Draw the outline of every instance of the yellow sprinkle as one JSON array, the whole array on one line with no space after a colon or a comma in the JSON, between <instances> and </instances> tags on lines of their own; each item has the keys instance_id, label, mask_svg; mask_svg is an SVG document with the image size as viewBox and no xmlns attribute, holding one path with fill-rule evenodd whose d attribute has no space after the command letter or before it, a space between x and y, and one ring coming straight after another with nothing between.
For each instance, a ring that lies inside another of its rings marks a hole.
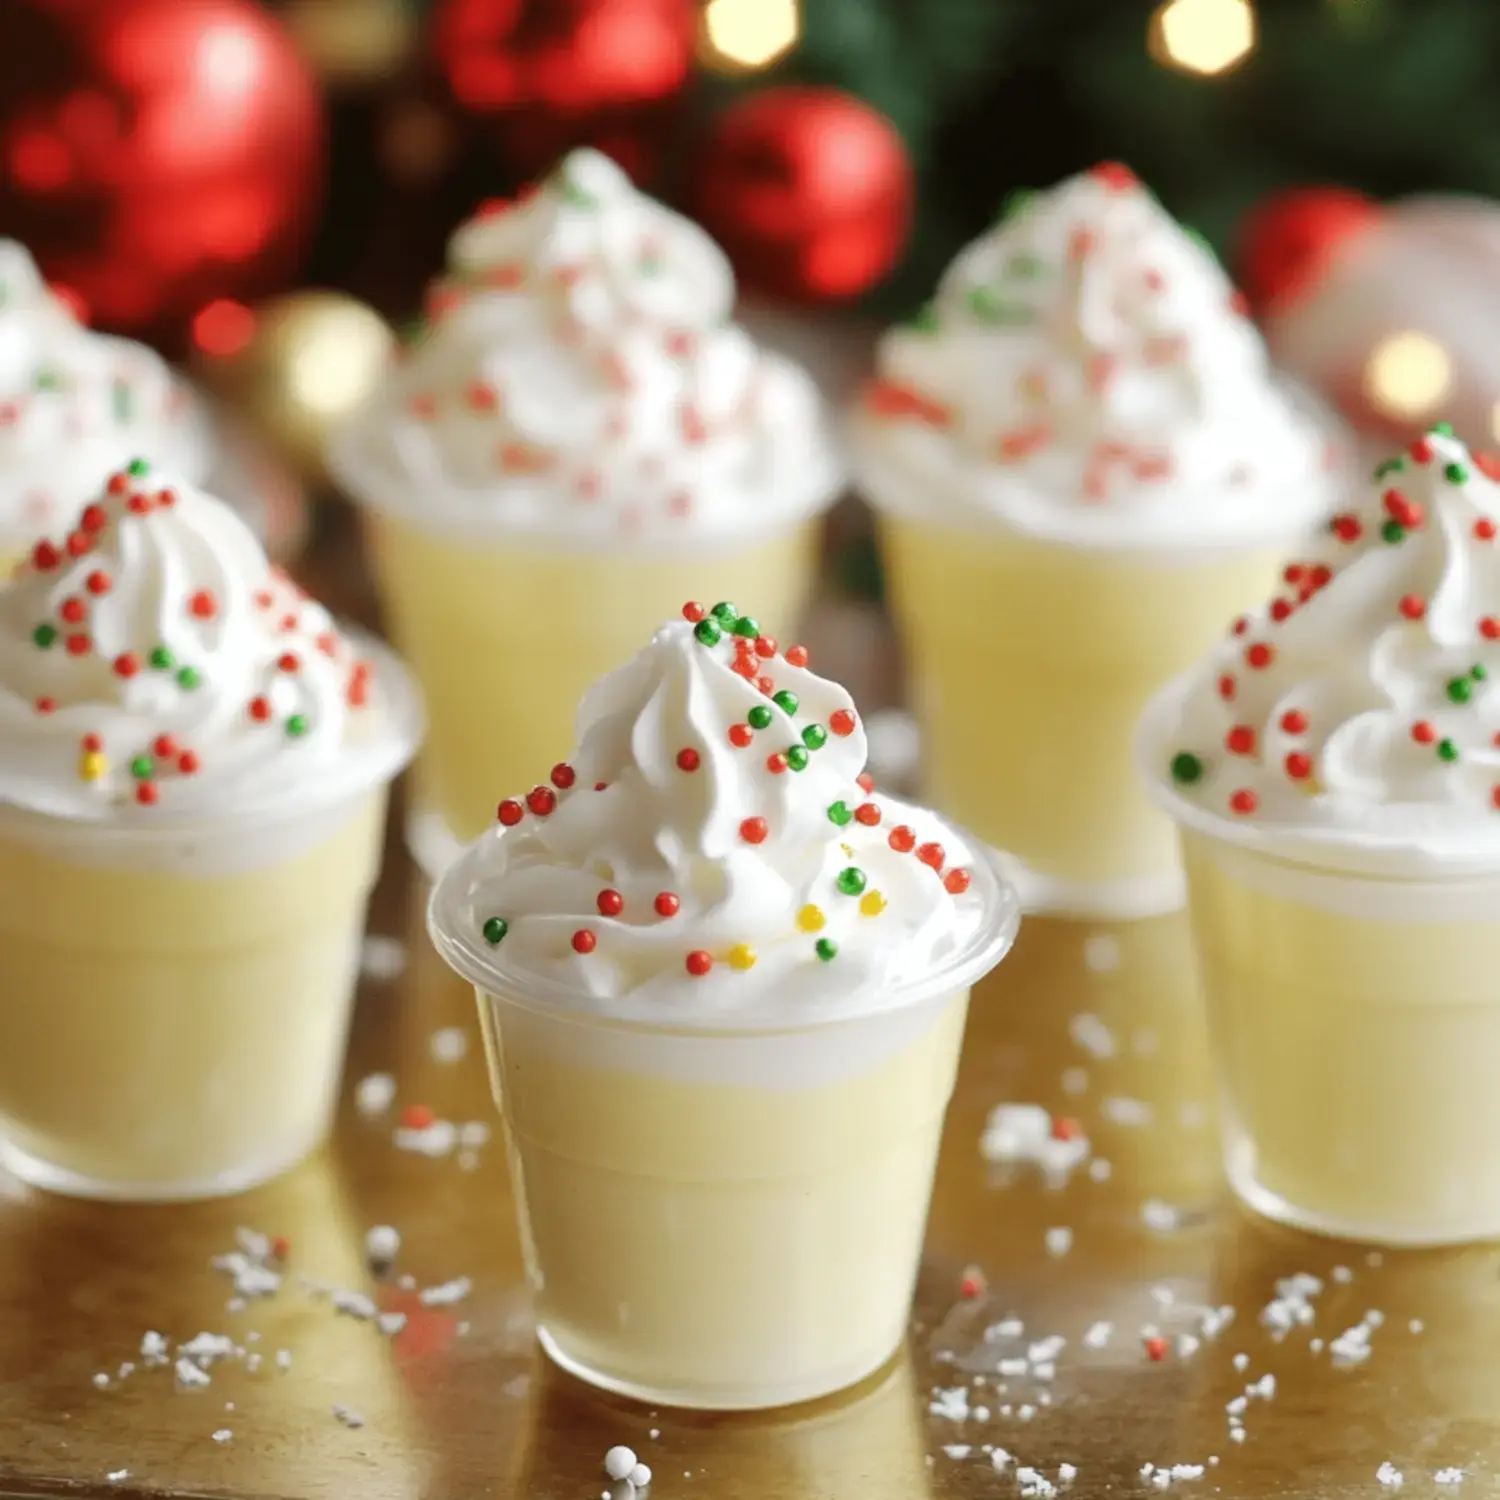
<instances>
[{"instance_id":1,"label":"yellow sprinkle","mask_svg":"<svg viewBox=\"0 0 1500 1500\"><path fill-rule=\"evenodd\" d=\"M854 856L854 848L846 843L841 843L841 847L842 851L846 857L851 858Z\"/></svg>"},{"instance_id":2,"label":"yellow sprinkle","mask_svg":"<svg viewBox=\"0 0 1500 1500\"><path fill-rule=\"evenodd\" d=\"M748 970L755 965L757 956L753 948L747 944L741 943L734 946L728 951L727 959L731 967L737 970Z\"/></svg>"},{"instance_id":3,"label":"yellow sprinkle","mask_svg":"<svg viewBox=\"0 0 1500 1500\"><path fill-rule=\"evenodd\" d=\"M863 916L872 917L880 915L886 907L887 903L886 899L880 891L871 889L861 897L859 908Z\"/></svg>"},{"instance_id":4,"label":"yellow sprinkle","mask_svg":"<svg viewBox=\"0 0 1500 1500\"><path fill-rule=\"evenodd\" d=\"M802 931L809 932L816 932L823 928L826 920L824 912L818 906L809 904L803 907L797 915L797 924Z\"/></svg>"},{"instance_id":5,"label":"yellow sprinkle","mask_svg":"<svg viewBox=\"0 0 1500 1500\"><path fill-rule=\"evenodd\" d=\"M80 756L79 769L79 778L91 782L101 780L108 773L108 761L105 755L99 752L85 752Z\"/></svg>"}]
</instances>

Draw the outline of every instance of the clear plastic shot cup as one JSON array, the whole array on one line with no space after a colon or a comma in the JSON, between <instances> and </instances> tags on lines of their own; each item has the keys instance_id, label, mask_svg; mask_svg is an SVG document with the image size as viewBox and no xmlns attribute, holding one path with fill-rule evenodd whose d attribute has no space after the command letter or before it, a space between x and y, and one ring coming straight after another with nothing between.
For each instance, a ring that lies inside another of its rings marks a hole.
<instances>
[{"instance_id":1,"label":"clear plastic shot cup","mask_svg":"<svg viewBox=\"0 0 1500 1500\"><path fill-rule=\"evenodd\" d=\"M986 920L917 982L876 994L855 993L799 1026L740 1014L684 1016L680 1024L601 1010L564 986L508 969L480 934L484 919L472 900L478 845L449 869L432 895L428 927L444 960L475 987L496 1097L503 1115L540 1341L556 1363L589 1382L644 1401L708 1409L753 1409L805 1401L856 1383L888 1362L905 1335L944 1117L952 1090L971 986L1005 957L1019 928L1019 902L990 862L975 860L972 887L986 904Z\"/></svg>"}]
</instances>

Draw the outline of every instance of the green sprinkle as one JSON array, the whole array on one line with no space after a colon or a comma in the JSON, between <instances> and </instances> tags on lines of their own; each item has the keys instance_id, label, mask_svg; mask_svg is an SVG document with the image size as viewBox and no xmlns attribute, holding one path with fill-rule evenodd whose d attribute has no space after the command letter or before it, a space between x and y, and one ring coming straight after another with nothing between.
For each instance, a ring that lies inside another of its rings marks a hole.
<instances>
[{"instance_id":1,"label":"green sprinkle","mask_svg":"<svg viewBox=\"0 0 1500 1500\"><path fill-rule=\"evenodd\" d=\"M853 814L846 802L839 800L829 805L827 809L827 817L838 826L845 826L852 820Z\"/></svg>"},{"instance_id":2,"label":"green sprinkle","mask_svg":"<svg viewBox=\"0 0 1500 1500\"><path fill-rule=\"evenodd\" d=\"M59 633L56 627L47 622L37 626L33 632L32 637L36 646L43 649L50 648L57 640Z\"/></svg>"},{"instance_id":3,"label":"green sprinkle","mask_svg":"<svg viewBox=\"0 0 1500 1500\"><path fill-rule=\"evenodd\" d=\"M837 888L845 895L856 896L863 892L867 884L867 877L861 869L851 866L840 871L836 878Z\"/></svg>"},{"instance_id":4,"label":"green sprinkle","mask_svg":"<svg viewBox=\"0 0 1500 1500\"><path fill-rule=\"evenodd\" d=\"M1203 774L1203 765L1199 757L1189 752L1184 751L1175 754L1170 763L1170 773L1174 781L1180 784L1189 785L1197 782Z\"/></svg>"},{"instance_id":5,"label":"green sprinkle","mask_svg":"<svg viewBox=\"0 0 1500 1500\"><path fill-rule=\"evenodd\" d=\"M815 723L806 727L802 733L803 743L811 750L818 750L826 744L828 736L824 727Z\"/></svg>"},{"instance_id":6,"label":"green sprinkle","mask_svg":"<svg viewBox=\"0 0 1500 1500\"><path fill-rule=\"evenodd\" d=\"M139 780L150 780L154 770L154 764L151 758L146 756L135 757L131 762L130 769L132 776Z\"/></svg>"},{"instance_id":7,"label":"green sprinkle","mask_svg":"<svg viewBox=\"0 0 1500 1500\"><path fill-rule=\"evenodd\" d=\"M1404 460L1398 456L1386 460L1379 464L1374 471L1374 479L1381 479L1393 473L1400 472L1404 469Z\"/></svg>"},{"instance_id":8,"label":"green sprinkle","mask_svg":"<svg viewBox=\"0 0 1500 1500\"><path fill-rule=\"evenodd\" d=\"M54 391L60 389L62 385L62 378L56 371L44 369L37 371L34 377L35 388L40 391Z\"/></svg>"},{"instance_id":9,"label":"green sprinkle","mask_svg":"<svg viewBox=\"0 0 1500 1500\"><path fill-rule=\"evenodd\" d=\"M1468 470L1460 463L1450 463L1444 467L1444 476L1450 483L1459 484L1466 482L1469 477Z\"/></svg>"},{"instance_id":10,"label":"green sprinkle","mask_svg":"<svg viewBox=\"0 0 1500 1500\"><path fill-rule=\"evenodd\" d=\"M715 620L710 617L706 617L695 624L694 632L696 639L702 644L710 647L716 645L720 641L722 632Z\"/></svg>"},{"instance_id":11,"label":"green sprinkle","mask_svg":"<svg viewBox=\"0 0 1500 1500\"><path fill-rule=\"evenodd\" d=\"M127 473L136 478L144 477L150 470L149 462L143 458L138 457L130 461L126 468Z\"/></svg>"},{"instance_id":12,"label":"green sprinkle","mask_svg":"<svg viewBox=\"0 0 1500 1500\"><path fill-rule=\"evenodd\" d=\"M936 304L928 303L916 312L907 322L906 326L913 331L924 333L935 333L941 326L941 319Z\"/></svg>"},{"instance_id":13,"label":"green sprinkle","mask_svg":"<svg viewBox=\"0 0 1500 1500\"><path fill-rule=\"evenodd\" d=\"M1477 663L1470 667L1469 676L1476 681L1484 681L1487 677L1487 668L1481 663Z\"/></svg>"},{"instance_id":14,"label":"green sprinkle","mask_svg":"<svg viewBox=\"0 0 1500 1500\"><path fill-rule=\"evenodd\" d=\"M1468 678L1456 678L1448 681L1446 688L1447 695L1452 702L1460 704L1469 702L1472 694L1472 684Z\"/></svg>"},{"instance_id":15,"label":"green sprinkle","mask_svg":"<svg viewBox=\"0 0 1500 1500\"><path fill-rule=\"evenodd\" d=\"M753 729L762 730L770 726L773 718L771 709L762 703L750 708L746 718Z\"/></svg>"},{"instance_id":16,"label":"green sprinkle","mask_svg":"<svg viewBox=\"0 0 1500 1500\"><path fill-rule=\"evenodd\" d=\"M1446 738L1437 743L1437 752L1440 758L1449 762L1456 761L1459 756L1458 746L1450 739Z\"/></svg>"},{"instance_id":17,"label":"green sprinkle","mask_svg":"<svg viewBox=\"0 0 1500 1500\"><path fill-rule=\"evenodd\" d=\"M1038 257L1028 254L1018 254L1011 257L1006 266L1007 273L1018 278L1030 279L1042 274L1045 265Z\"/></svg>"},{"instance_id":18,"label":"green sprinkle","mask_svg":"<svg viewBox=\"0 0 1500 1500\"><path fill-rule=\"evenodd\" d=\"M492 946L498 945L505 937L508 931L508 922L502 917L491 917L484 922L482 932L484 939Z\"/></svg>"},{"instance_id":19,"label":"green sprinkle","mask_svg":"<svg viewBox=\"0 0 1500 1500\"><path fill-rule=\"evenodd\" d=\"M976 320L989 325L1016 326L1031 322L1030 310L1007 301L994 289L983 286L976 286L967 293L966 300L969 311Z\"/></svg>"},{"instance_id":20,"label":"green sprinkle","mask_svg":"<svg viewBox=\"0 0 1500 1500\"><path fill-rule=\"evenodd\" d=\"M809 756L807 751L802 745L792 745L785 753L789 768L796 773L805 769L809 762Z\"/></svg>"},{"instance_id":21,"label":"green sprinkle","mask_svg":"<svg viewBox=\"0 0 1500 1500\"><path fill-rule=\"evenodd\" d=\"M722 601L714 605L710 613L721 624L724 629L732 630L735 623L739 617L739 613L732 602Z\"/></svg>"},{"instance_id":22,"label":"green sprinkle","mask_svg":"<svg viewBox=\"0 0 1500 1500\"><path fill-rule=\"evenodd\" d=\"M285 730L288 736L295 738L303 736L310 727L308 719L303 714L292 714L285 723Z\"/></svg>"},{"instance_id":23,"label":"green sprinkle","mask_svg":"<svg viewBox=\"0 0 1500 1500\"><path fill-rule=\"evenodd\" d=\"M1382 523L1381 534L1386 543L1397 544L1403 540L1406 534L1405 530L1398 521L1392 519Z\"/></svg>"},{"instance_id":24,"label":"green sprinkle","mask_svg":"<svg viewBox=\"0 0 1500 1500\"><path fill-rule=\"evenodd\" d=\"M753 618L745 615L736 618L731 627L732 633L737 636L752 639L756 638L761 633L758 624Z\"/></svg>"},{"instance_id":25,"label":"green sprinkle","mask_svg":"<svg viewBox=\"0 0 1500 1500\"><path fill-rule=\"evenodd\" d=\"M1207 254L1217 260L1217 252L1214 245L1202 231L1193 226L1183 225L1183 230L1189 240Z\"/></svg>"},{"instance_id":26,"label":"green sprinkle","mask_svg":"<svg viewBox=\"0 0 1500 1500\"><path fill-rule=\"evenodd\" d=\"M772 702L782 709L788 716L795 716L799 706L799 700L796 695L787 690L780 690L773 695Z\"/></svg>"},{"instance_id":27,"label":"green sprinkle","mask_svg":"<svg viewBox=\"0 0 1500 1500\"><path fill-rule=\"evenodd\" d=\"M1001 202L1000 215L1001 219L1008 219L1023 211L1037 196L1036 191L1028 188L1019 188L1008 192Z\"/></svg>"},{"instance_id":28,"label":"green sprinkle","mask_svg":"<svg viewBox=\"0 0 1500 1500\"><path fill-rule=\"evenodd\" d=\"M196 689L201 683L202 679L199 670L190 666L185 666L178 669L176 676L176 681L180 688L190 691Z\"/></svg>"},{"instance_id":29,"label":"green sprinkle","mask_svg":"<svg viewBox=\"0 0 1500 1500\"><path fill-rule=\"evenodd\" d=\"M164 671L171 670L175 665L175 658L169 649L164 646L158 646L151 651L148 658L150 666L154 669Z\"/></svg>"},{"instance_id":30,"label":"green sprinkle","mask_svg":"<svg viewBox=\"0 0 1500 1500\"><path fill-rule=\"evenodd\" d=\"M1434 424L1429 430L1432 434L1450 437L1454 436L1454 429L1451 423L1443 421Z\"/></svg>"},{"instance_id":31,"label":"green sprinkle","mask_svg":"<svg viewBox=\"0 0 1500 1500\"><path fill-rule=\"evenodd\" d=\"M839 946L829 938L819 938L814 946L817 957L824 962L829 962L837 956Z\"/></svg>"}]
</instances>

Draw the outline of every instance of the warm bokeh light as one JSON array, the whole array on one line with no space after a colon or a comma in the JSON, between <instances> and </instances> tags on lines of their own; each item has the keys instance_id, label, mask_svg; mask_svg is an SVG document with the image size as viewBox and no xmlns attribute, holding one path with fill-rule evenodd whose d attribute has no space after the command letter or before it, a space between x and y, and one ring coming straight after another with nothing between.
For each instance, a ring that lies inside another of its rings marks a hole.
<instances>
[{"instance_id":1,"label":"warm bokeh light","mask_svg":"<svg viewBox=\"0 0 1500 1500\"><path fill-rule=\"evenodd\" d=\"M700 54L706 66L723 71L752 71L765 68L782 56L794 45L800 33L798 0L710 0L703 14Z\"/></svg>"},{"instance_id":2,"label":"warm bokeh light","mask_svg":"<svg viewBox=\"0 0 1500 1500\"><path fill-rule=\"evenodd\" d=\"M1403 331L1386 336L1372 350L1365 369L1365 388L1372 405L1385 415L1398 420L1412 420L1432 416L1450 394L1453 383L1453 366L1447 351L1432 336L1416 331Z\"/></svg>"},{"instance_id":3,"label":"warm bokeh light","mask_svg":"<svg viewBox=\"0 0 1500 1500\"><path fill-rule=\"evenodd\" d=\"M240 352L253 340L256 329L256 319L252 310L240 303L226 299L218 299L206 305L194 317L191 328L192 343L206 355L217 358L228 358Z\"/></svg>"},{"instance_id":4,"label":"warm bokeh light","mask_svg":"<svg viewBox=\"0 0 1500 1500\"><path fill-rule=\"evenodd\" d=\"M1206 76L1223 73L1244 59L1254 48L1256 40L1256 17L1249 0L1165 0L1152 17L1150 36L1152 54L1160 61L1182 71Z\"/></svg>"},{"instance_id":5,"label":"warm bokeh light","mask_svg":"<svg viewBox=\"0 0 1500 1500\"><path fill-rule=\"evenodd\" d=\"M383 375L393 342L387 325L370 310L352 303L331 310L323 317L302 323L289 354L286 373L291 401L319 417L343 417L357 410L368 399Z\"/></svg>"}]
</instances>

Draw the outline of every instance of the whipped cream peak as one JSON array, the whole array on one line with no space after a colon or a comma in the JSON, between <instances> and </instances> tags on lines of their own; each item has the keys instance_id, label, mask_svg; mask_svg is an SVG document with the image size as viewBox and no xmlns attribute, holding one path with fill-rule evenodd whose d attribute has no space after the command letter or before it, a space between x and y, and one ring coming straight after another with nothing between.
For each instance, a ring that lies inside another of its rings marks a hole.
<instances>
[{"instance_id":1,"label":"whipped cream peak","mask_svg":"<svg viewBox=\"0 0 1500 1500\"><path fill-rule=\"evenodd\" d=\"M79 324L66 304L51 292L25 248L13 240L0 240L0 547L9 550L65 522L115 468L140 452L196 479L209 462L204 417L190 393L153 351L140 344L93 333Z\"/></svg>"},{"instance_id":2,"label":"whipped cream peak","mask_svg":"<svg viewBox=\"0 0 1500 1500\"><path fill-rule=\"evenodd\" d=\"M597 152L579 150L522 199L486 208L452 237L449 273L432 288L429 327L372 406L335 444L335 465L358 496L378 508L410 511L416 520L472 531L521 531L610 542L621 534L749 533L767 520L799 518L833 496L841 475L820 399L805 371L759 348L731 318L736 288L727 258L700 228L636 190L621 169Z\"/></svg>"},{"instance_id":3,"label":"whipped cream peak","mask_svg":"<svg viewBox=\"0 0 1500 1500\"><path fill-rule=\"evenodd\" d=\"M1288 539L1319 515L1331 497L1324 470L1340 461L1317 425L1278 382L1242 299L1207 246L1176 224L1127 168L1106 163L1047 192L1026 195L991 231L959 254L916 323L886 334L857 421L876 498L899 508L904 502L894 479L880 483L880 467L893 463L913 493L905 503L930 516L944 507L987 514L1037 535L1115 545L1194 543L1266 534Z\"/></svg>"},{"instance_id":4,"label":"whipped cream peak","mask_svg":"<svg viewBox=\"0 0 1500 1500\"><path fill-rule=\"evenodd\" d=\"M692 603L629 662L596 683L580 705L577 750L528 794L499 803L497 828L480 839L440 887L435 902L507 972L556 983L601 1008L739 1015L775 1004L841 1000L872 982L894 990L958 960L991 923L1001 929L995 877L958 834L927 814L875 793L865 772L865 730L847 692L810 671L804 648L782 649L752 620L726 601L708 609Z\"/></svg>"},{"instance_id":5,"label":"whipped cream peak","mask_svg":"<svg viewBox=\"0 0 1500 1500\"><path fill-rule=\"evenodd\" d=\"M1321 541L1286 566L1282 588L1264 608L1237 621L1205 664L1167 691L1148 715L1142 745L1154 781L1178 815L1252 841L1290 839L1343 848L1354 864L1389 857L1412 864L1500 862L1500 459L1471 452L1442 424L1381 465L1363 498L1333 516Z\"/></svg>"},{"instance_id":6,"label":"whipped cream peak","mask_svg":"<svg viewBox=\"0 0 1500 1500\"><path fill-rule=\"evenodd\" d=\"M137 461L114 475L63 538L39 541L0 592L0 800L41 813L88 820L236 817L261 808L279 810L297 799L325 800L396 771L409 755L418 723L402 685L377 680L370 664L324 610L272 565L245 523L226 505Z\"/></svg>"}]
</instances>

